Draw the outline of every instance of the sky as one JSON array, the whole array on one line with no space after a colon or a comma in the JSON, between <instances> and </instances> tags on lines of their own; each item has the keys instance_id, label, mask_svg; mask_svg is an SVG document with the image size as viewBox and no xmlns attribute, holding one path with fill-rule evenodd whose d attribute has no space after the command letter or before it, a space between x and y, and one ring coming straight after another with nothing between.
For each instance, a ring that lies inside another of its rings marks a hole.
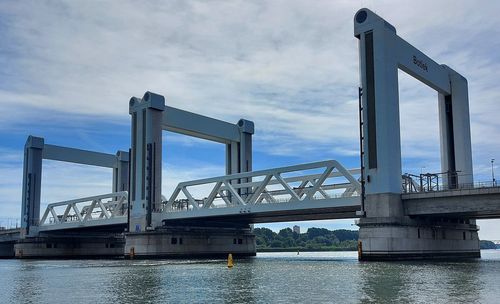
<instances>
[{"instance_id":1,"label":"sky","mask_svg":"<svg viewBox=\"0 0 500 304\"><path fill-rule=\"evenodd\" d=\"M128 149L130 142L129 98L151 91L165 96L167 105L234 123L243 118L255 121L253 164L255 170L329 159L339 160L346 168L359 167L357 89L359 85L357 40L353 35L353 16L359 8L368 7L395 26L399 35L439 63L446 64L468 78L475 181L491 181L492 159L500 160L498 133L500 129L500 91L497 78L500 67L500 1L429 1L140 1L41 1L0 1L0 225L20 219L23 147L28 135L44 136L46 143L109 153ZM400 71L399 83L403 173L440 172L437 108L437 93ZM162 191L167 198L178 182L224 174L224 145L164 132L163 182ZM42 182L42 209L47 203L111 192L111 170L44 160ZM264 224L274 230L294 226L356 229L353 219L309 222ZM479 220L481 239L500 240L500 220ZM500 174L496 161L492 167Z\"/></svg>"}]
</instances>

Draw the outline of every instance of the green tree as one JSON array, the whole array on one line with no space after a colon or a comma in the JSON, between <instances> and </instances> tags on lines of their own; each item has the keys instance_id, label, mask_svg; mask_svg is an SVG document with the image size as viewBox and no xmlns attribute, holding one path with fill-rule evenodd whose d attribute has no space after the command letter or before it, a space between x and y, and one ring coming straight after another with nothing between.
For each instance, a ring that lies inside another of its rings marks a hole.
<instances>
[{"instance_id":1,"label":"green tree","mask_svg":"<svg viewBox=\"0 0 500 304\"><path fill-rule=\"evenodd\" d=\"M327 237L332 233L330 230L323 228L313 228L315 227L307 229L307 233L308 239L312 240L313 239L319 236L322 236Z\"/></svg>"},{"instance_id":2,"label":"green tree","mask_svg":"<svg viewBox=\"0 0 500 304\"><path fill-rule=\"evenodd\" d=\"M259 236L265 239L267 244L269 244L276 238L277 234L271 230L267 228L255 228L254 230L254 234L257 236Z\"/></svg>"},{"instance_id":3,"label":"green tree","mask_svg":"<svg viewBox=\"0 0 500 304\"><path fill-rule=\"evenodd\" d=\"M316 236L312 241L312 242L317 244L321 246L329 246L333 245L333 243L332 239L324 236Z\"/></svg>"},{"instance_id":4,"label":"green tree","mask_svg":"<svg viewBox=\"0 0 500 304\"><path fill-rule=\"evenodd\" d=\"M357 244L358 232L344 229L331 231L323 228L311 228L305 233L299 234L295 233L289 228L283 229L276 233L267 228L255 228L254 233L256 237L256 244L258 248L276 248L276 249L297 247L309 250L318 250L328 248L334 249L335 248L339 249L356 250Z\"/></svg>"},{"instance_id":5,"label":"green tree","mask_svg":"<svg viewBox=\"0 0 500 304\"><path fill-rule=\"evenodd\" d=\"M296 245L295 240L291 237L287 237L285 238L284 238L282 242L285 248L290 247L295 247Z\"/></svg>"},{"instance_id":6,"label":"green tree","mask_svg":"<svg viewBox=\"0 0 500 304\"><path fill-rule=\"evenodd\" d=\"M482 240L480 242L480 249L495 249L497 248L494 242L490 241Z\"/></svg>"},{"instance_id":7,"label":"green tree","mask_svg":"<svg viewBox=\"0 0 500 304\"><path fill-rule=\"evenodd\" d=\"M284 248L283 243L279 240L275 240L271 242L270 247L275 248Z\"/></svg>"},{"instance_id":8,"label":"green tree","mask_svg":"<svg viewBox=\"0 0 500 304\"><path fill-rule=\"evenodd\" d=\"M289 237L293 238L293 233L292 229L288 228L286 228L281 230L280 230L278 234L279 236L283 238L287 238Z\"/></svg>"},{"instance_id":9,"label":"green tree","mask_svg":"<svg viewBox=\"0 0 500 304\"><path fill-rule=\"evenodd\" d=\"M259 247L268 247L268 244L265 238L261 236L256 236L256 245Z\"/></svg>"},{"instance_id":10,"label":"green tree","mask_svg":"<svg viewBox=\"0 0 500 304\"><path fill-rule=\"evenodd\" d=\"M337 238L340 242L348 240L358 240L359 233L357 231L342 229L337 230L333 231L333 233Z\"/></svg>"}]
</instances>

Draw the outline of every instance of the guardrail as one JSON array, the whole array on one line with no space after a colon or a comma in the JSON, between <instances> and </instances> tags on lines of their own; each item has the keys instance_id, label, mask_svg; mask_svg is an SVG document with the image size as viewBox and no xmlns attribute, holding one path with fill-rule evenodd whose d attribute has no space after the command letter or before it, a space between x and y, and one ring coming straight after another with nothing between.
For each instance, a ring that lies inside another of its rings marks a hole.
<instances>
[{"instance_id":1,"label":"guardrail","mask_svg":"<svg viewBox=\"0 0 500 304\"><path fill-rule=\"evenodd\" d=\"M453 191L468 190L473 189L492 188L496 188L500 186L496 181L479 181L481 182L465 183L458 184L451 187L445 184L435 184L432 188L420 187L416 183L412 183L412 187L403 187L403 193L417 193L434 192Z\"/></svg>"}]
</instances>

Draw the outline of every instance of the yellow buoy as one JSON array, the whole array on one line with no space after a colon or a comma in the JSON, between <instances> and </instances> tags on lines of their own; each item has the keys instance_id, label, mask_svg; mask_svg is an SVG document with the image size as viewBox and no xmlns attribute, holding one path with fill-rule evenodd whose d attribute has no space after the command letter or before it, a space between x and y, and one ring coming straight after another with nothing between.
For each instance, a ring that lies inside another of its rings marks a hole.
<instances>
[{"instance_id":1,"label":"yellow buoy","mask_svg":"<svg viewBox=\"0 0 500 304\"><path fill-rule=\"evenodd\" d=\"M232 254L228 254L227 265L228 268L232 268L234 266Z\"/></svg>"}]
</instances>

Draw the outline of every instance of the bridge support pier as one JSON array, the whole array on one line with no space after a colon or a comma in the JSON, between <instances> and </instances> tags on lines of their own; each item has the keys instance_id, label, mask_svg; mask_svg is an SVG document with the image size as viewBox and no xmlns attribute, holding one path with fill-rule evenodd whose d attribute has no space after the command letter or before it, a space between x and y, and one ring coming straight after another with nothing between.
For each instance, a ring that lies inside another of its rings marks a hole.
<instances>
[{"instance_id":1,"label":"bridge support pier","mask_svg":"<svg viewBox=\"0 0 500 304\"><path fill-rule=\"evenodd\" d=\"M103 234L101 235L89 234L87 235L71 235L49 236L32 237L19 240L14 246L15 257L20 259L41 258L114 258L123 257L124 243L124 237L121 235L115 235Z\"/></svg>"},{"instance_id":2,"label":"bridge support pier","mask_svg":"<svg viewBox=\"0 0 500 304\"><path fill-rule=\"evenodd\" d=\"M11 242L1 242L0 245L0 259L11 258L15 257L14 256L14 246L15 242L13 241Z\"/></svg>"},{"instance_id":3,"label":"bridge support pier","mask_svg":"<svg viewBox=\"0 0 500 304\"><path fill-rule=\"evenodd\" d=\"M256 256L255 236L248 228L197 227L173 227L159 228L154 231L139 233L131 233L126 235L125 258L143 258L208 257L226 257L230 252L234 256Z\"/></svg>"},{"instance_id":4,"label":"bridge support pier","mask_svg":"<svg viewBox=\"0 0 500 304\"><path fill-rule=\"evenodd\" d=\"M392 260L462 258L480 258L478 230L474 220L467 220L456 218L422 217L414 218L403 215L403 205L399 195L379 194L367 196L366 212L367 216L359 220L359 238L362 248L359 259L364 261L373 260Z\"/></svg>"}]
</instances>

